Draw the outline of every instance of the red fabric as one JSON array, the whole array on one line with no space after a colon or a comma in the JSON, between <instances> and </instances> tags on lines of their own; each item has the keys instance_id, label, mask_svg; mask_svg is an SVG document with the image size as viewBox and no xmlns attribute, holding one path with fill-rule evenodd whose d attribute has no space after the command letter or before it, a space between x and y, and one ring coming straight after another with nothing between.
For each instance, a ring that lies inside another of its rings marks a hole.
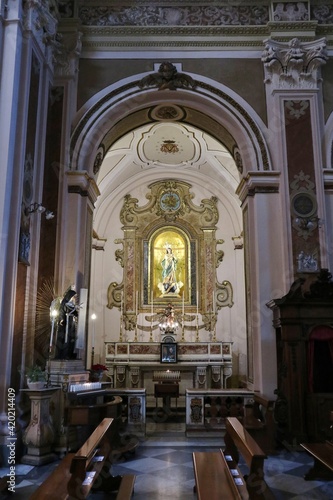
<instances>
[{"instance_id":1,"label":"red fabric","mask_svg":"<svg viewBox=\"0 0 333 500\"><path fill-rule=\"evenodd\" d=\"M308 376L308 380L309 392L313 393L313 382L314 360L314 353L315 341L323 341L327 342L330 352L331 358L333 364L333 328L326 325L322 325L314 328L311 333L309 337L308 358L308 365L309 369Z\"/></svg>"}]
</instances>

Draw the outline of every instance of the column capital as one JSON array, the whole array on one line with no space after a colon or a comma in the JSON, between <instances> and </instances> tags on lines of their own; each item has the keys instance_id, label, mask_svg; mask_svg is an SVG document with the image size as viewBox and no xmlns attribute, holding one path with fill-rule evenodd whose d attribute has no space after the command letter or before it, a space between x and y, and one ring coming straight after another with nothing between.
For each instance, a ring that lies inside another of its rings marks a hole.
<instances>
[{"instance_id":1,"label":"column capital","mask_svg":"<svg viewBox=\"0 0 333 500\"><path fill-rule=\"evenodd\" d=\"M265 84L275 90L287 89L291 90L310 89L317 90L318 85L321 81L321 67L328 59L325 38L309 42L301 42L298 38L294 38L287 42L280 42L269 38L264 41L265 47L261 59L264 65L265 77Z\"/></svg>"}]
</instances>

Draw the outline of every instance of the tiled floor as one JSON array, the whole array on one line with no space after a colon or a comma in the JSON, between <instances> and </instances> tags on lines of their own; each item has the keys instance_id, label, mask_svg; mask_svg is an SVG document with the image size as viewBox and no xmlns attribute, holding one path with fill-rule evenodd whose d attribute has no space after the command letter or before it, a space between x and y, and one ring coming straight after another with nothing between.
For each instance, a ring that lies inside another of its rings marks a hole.
<instances>
[{"instance_id":1,"label":"tiled floor","mask_svg":"<svg viewBox=\"0 0 333 500\"><path fill-rule=\"evenodd\" d=\"M196 497L193 491L194 480L192 458L192 452L196 450L214 450L224 446L223 439L216 437L185 437L184 424L156 424L152 423L147 425L147 433L146 438L141 440L136 452L128 455L117 460L113 467L113 475L131 473L136 475L135 490L133 500L194 500ZM265 476L270 487L277 500L288 499L302 499L333 499L333 481L306 481L302 478L312 464L312 460L305 452L281 450L277 455L269 457L266 461ZM7 498L27 500L35 489L47 477L57 464L56 462L45 466L35 467L24 465L17 465L17 482L16 493ZM93 500L112 499L116 495L96 493L90 496ZM246 474L246 466L240 464L241 471ZM0 478L6 473L5 469L0 469ZM5 494L0 498L6 498Z\"/></svg>"}]
</instances>

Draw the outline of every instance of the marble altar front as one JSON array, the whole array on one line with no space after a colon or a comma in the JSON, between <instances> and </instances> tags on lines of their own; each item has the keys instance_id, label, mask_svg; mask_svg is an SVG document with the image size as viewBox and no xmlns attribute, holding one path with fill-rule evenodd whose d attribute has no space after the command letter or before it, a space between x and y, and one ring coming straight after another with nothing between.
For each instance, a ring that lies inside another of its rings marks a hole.
<instances>
[{"instance_id":1,"label":"marble altar front","mask_svg":"<svg viewBox=\"0 0 333 500\"><path fill-rule=\"evenodd\" d=\"M163 361L162 350L164 343L150 342L105 342L105 362L108 369L108 375L114 388L135 388L142 387L146 389L148 398L154 394L154 374L157 370L161 375L164 371L167 376L172 377L172 372L180 372L180 394L184 396L186 389L192 388L207 389L213 388L222 389L227 388L227 380L232 374L232 342L204 342L192 343L180 342L175 344L177 352L176 361L170 362Z\"/></svg>"}]
</instances>

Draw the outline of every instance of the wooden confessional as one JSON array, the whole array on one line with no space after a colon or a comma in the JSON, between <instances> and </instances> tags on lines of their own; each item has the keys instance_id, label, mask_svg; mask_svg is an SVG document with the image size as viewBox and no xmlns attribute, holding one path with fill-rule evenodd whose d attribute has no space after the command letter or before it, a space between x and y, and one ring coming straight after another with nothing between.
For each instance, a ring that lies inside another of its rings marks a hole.
<instances>
[{"instance_id":1,"label":"wooden confessional","mask_svg":"<svg viewBox=\"0 0 333 500\"><path fill-rule=\"evenodd\" d=\"M278 440L296 444L302 441L321 441L332 438L330 427L330 413L333 409L333 286L332 277L327 269L322 269L317 278L309 287L307 291L302 290L306 280L302 278L295 281L287 295L279 299L273 300L266 305L273 310L274 318L273 323L276 333L278 375L277 400L275 406L275 417L278 428Z\"/></svg>"}]
</instances>

